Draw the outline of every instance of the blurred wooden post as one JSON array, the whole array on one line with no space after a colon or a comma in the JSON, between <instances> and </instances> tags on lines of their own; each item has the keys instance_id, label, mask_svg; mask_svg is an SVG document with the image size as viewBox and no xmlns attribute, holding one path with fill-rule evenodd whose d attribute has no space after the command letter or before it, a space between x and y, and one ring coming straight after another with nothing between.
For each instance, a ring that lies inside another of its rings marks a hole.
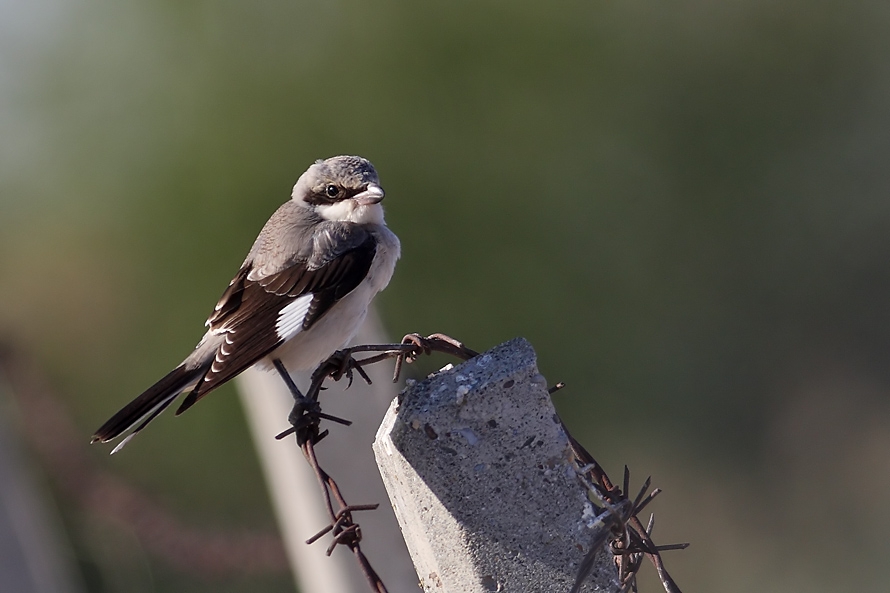
<instances>
[{"instance_id":1,"label":"blurred wooden post","mask_svg":"<svg viewBox=\"0 0 890 593\"><path fill-rule=\"evenodd\" d=\"M238 378L237 385L262 465L296 581L301 593L367 593L368 585L348 550L339 548L328 558L325 553L331 536L307 546L305 541L329 523L317 480L296 444L294 436L277 442L273 436L289 427L287 417L294 403L282 380L273 372L262 372L251 369ZM345 391L346 381L330 382L322 396L324 412L354 421L350 427L324 422L332 434L316 447L322 467L336 479L348 501L354 504L381 503L379 510L357 513L355 517L363 532L362 550L392 593L417 591L417 579L392 510L386 503L387 497L374 461L371 445L374 433L396 391L391 379L392 365L380 364L367 369L375 384L368 386L358 376L351 388ZM388 341L372 312L368 318L354 343L384 343ZM308 374L293 374L301 389L309 386Z\"/></svg>"},{"instance_id":2,"label":"blurred wooden post","mask_svg":"<svg viewBox=\"0 0 890 593\"><path fill-rule=\"evenodd\" d=\"M544 377L537 372L535 352L524 339L515 339L467 362L409 387L391 406L377 434L373 450L424 590L430 593L483 593L498 591L567 593L571 588L594 533L590 527L596 514L577 475L568 439L552 405ZM581 591L618 591L617 574L611 554L603 547Z\"/></svg>"}]
</instances>

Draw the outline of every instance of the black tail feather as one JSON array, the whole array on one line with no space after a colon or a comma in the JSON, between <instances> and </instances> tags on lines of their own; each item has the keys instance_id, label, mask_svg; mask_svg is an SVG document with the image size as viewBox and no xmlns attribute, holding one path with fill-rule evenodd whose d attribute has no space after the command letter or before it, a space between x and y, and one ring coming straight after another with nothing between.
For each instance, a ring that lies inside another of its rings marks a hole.
<instances>
[{"instance_id":1,"label":"black tail feather","mask_svg":"<svg viewBox=\"0 0 890 593\"><path fill-rule=\"evenodd\" d=\"M196 388L189 393L183 400L179 407L175 413L177 416L181 414L197 402L200 397Z\"/></svg>"},{"instance_id":2,"label":"black tail feather","mask_svg":"<svg viewBox=\"0 0 890 593\"><path fill-rule=\"evenodd\" d=\"M100 427L93 436L92 442L106 442L119 436L130 428L139 425L134 434L140 430L168 406L182 392L191 386L206 370L199 368L193 369L186 369L184 365L180 365L120 410Z\"/></svg>"}]
</instances>

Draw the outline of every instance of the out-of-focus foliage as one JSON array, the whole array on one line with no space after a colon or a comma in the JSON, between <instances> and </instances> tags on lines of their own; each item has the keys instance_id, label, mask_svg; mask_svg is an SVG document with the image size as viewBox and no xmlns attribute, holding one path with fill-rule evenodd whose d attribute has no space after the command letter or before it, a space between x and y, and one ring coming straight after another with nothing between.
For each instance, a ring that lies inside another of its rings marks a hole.
<instances>
[{"instance_id":1,"label":"out-of-focus foliage","mask_svg":"<svg viewBox=\"0 0 890 593\"><path fill-rule=\"evenodd\" d=\"M890 488L890 127L890 13L881 2L589 2L175 2L42 2L0 7L0 324L3 334L32 350L70 400L65 402L87 436L107 415L178 362L201 335L201 323L262 225L312 159L340 153L361 153L376 164L387 192L388 221L402 239L404 256L393 283L379 301L390 333L446 331L480 350L520 334L535 344L545 376L568 383L556 404L580 439L616 475L624 462L668 491L656 504L659 541L690 540L694 547L667 557L675 579L689 591L877 590L886 587ZM200 525L270 525L272 517L235 398L225 389L179 419L163 418L119 456L103 461ZM118 591L110 564L124 571L132 591L195 591L200 586L122 544L133 556L118 562L94 545L101 538L72 507L66 513L92 591ZM253 591L259 583L206 584L206 590Z\"/></svg>"}]
</instances>

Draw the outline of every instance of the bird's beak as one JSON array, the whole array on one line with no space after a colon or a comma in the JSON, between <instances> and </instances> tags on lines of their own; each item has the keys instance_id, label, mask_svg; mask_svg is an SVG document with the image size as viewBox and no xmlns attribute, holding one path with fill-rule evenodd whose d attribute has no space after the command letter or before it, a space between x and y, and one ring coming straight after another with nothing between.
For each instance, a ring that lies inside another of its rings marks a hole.
<instances>
[{"instance_id":1,"label":"bird's beak","mask_svg":"<svg viewBox=\"0 0 890 593\"><path fill-rule=\"evenodd\" d=\"M355 195L352 199L356 201L359 204L364 206L376 204L383 200L385 194L383 189L378 185L372 183L367 186L366 190Z\"/></svg>"}]
</instances>

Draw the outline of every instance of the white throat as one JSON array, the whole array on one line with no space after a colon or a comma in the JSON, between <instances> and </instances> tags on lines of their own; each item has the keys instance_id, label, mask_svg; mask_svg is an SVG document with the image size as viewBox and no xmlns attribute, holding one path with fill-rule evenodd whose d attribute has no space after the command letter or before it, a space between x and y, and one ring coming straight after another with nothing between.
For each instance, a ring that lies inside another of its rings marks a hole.
<instances>
[{"instance_id":1,"label":"white throat","mask_svg":"<svg viewBox=\"0 0 890 593\"><path fill-rule=\"evenodd\" d=\"M317 214L324 219L339 222L351 222L361 224L384 224L384 212L381 204L361 205L352 199L346 199L335 203L320 205L316 207Z\"/></svg>"}]
</instances>

